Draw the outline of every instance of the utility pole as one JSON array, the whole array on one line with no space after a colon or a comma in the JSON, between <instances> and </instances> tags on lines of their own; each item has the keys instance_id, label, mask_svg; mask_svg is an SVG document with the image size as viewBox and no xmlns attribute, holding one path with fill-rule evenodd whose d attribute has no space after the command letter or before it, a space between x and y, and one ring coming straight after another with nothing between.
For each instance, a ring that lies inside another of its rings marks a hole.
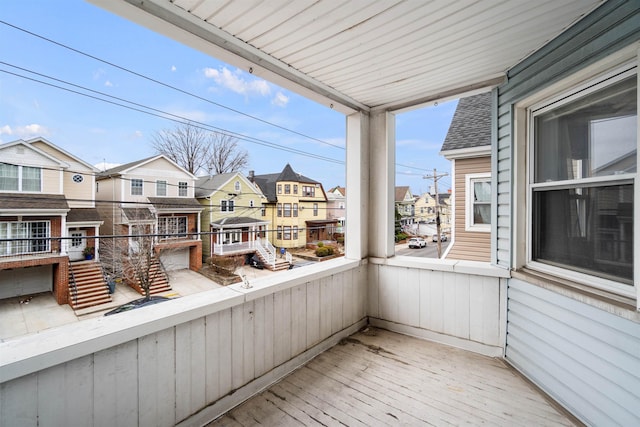
<instances>
[{"instance_id":1,"label":"utility pole","mask_svg":"<svg viewBox=\"0 0 640 427\"><path fill-rule=\"evenodd\" d=\"M427 175L423 176L423 179L433 179L434 185L436 212L437 241L437 246L438 258L441 258L442 254L441 235L441 221L440 216L439 197L438 188L437 184L439 179L448 175L447 173L443 173L438 176L436 168L433 169L433 175Z\"/></svg>"}]
</instances>

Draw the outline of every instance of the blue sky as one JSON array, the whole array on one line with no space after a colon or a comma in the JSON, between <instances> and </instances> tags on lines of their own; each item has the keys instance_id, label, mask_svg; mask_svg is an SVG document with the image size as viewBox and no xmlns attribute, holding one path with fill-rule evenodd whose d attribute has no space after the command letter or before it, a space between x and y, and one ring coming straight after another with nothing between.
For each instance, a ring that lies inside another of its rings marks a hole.
<instances>
[{"instance_id":1,"label":"blue sky","mask_svg":"<svg viewBox=\"0 0 640 427\"><path fill-rule=\"evenodd\" d=\"M126 163L155 154L150 142L154 132L175 127L175 122L59 89L51 85L88 93L67 83L103 93L150 108L258 139L282 147L344 161L345 119L343 115L162 36L82 1L3 0L0 8L0 143L41 136L93 165ZM423 179L423 175L432 173L433 168L450 173L450 162L438 155L456 105L456 101L397 115L397 164L396 185L409 185L413 193L428 191L431 181ZM241 140L239 144L249 152L249 168L258 174L279 172L288 162L298 172L322 182L326 189L345 183L345 166ZM193 97L118 68L122 68L198 96ZM451 186L450 176L438 181L442 192ZM103 62L55 44L61 44L99 59ZM256 117L280 127L271 126L247 116ZM325 144L299 134L322 140Z\"/></svg>"}]
</instances>

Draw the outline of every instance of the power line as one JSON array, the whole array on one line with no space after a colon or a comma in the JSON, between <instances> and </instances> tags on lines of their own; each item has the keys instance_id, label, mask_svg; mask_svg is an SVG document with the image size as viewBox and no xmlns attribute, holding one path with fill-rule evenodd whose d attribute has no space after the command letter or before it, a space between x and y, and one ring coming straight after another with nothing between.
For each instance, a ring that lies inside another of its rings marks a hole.
<instances>
[{"instance_id":1,"label":"power line","mask_svg":"<svg viewBox=\"0 0 640 427\"><path fill-rule=\"evenodd\" d=\"M78 87L84 90L134 105L135 107L106 99L54 84L5 70L0 70L1 72L45 85L103 102L156 117L182 124L188 124L206 131L210 131L214 130L247 142L272 148L316 159L338 164L344 164L344 161L331 158L288 147L284 147L272 142L267 141L203 123L191 120L185 117L180 116L110 95L62 81L60 81L71 86ZM56 81L60 80L48 76L44 77ZM41 74L26 70L25 71L38 75ZM1 63L13 67L13 65L0 62ZM141 108L145 108L152 111L147 111Z\"/></svg>"},{"instance_id":2,"label":"power line","mask_svg":"<svg viewBox=\"0 0 640 427\"><path fill-rule=\"evenodd\" d=\"M92 59L138 77L162 86L211 104L244 116L260 122L280 129L338 149L345 150L345 148L285 127L279 125L241 111L232 108L203 97L150 77L108 61L61 43L35 33L4 21L0 20L1 23L14 29L25 33L78 54Z\"/></svg>"}]
</instances>

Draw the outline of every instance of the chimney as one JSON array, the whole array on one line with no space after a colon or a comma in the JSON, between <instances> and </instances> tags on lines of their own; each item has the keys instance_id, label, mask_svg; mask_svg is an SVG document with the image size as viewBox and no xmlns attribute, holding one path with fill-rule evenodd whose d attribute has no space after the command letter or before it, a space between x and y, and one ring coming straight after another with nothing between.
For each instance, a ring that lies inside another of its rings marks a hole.
<instances>
[{"instance_id":1,"label":"chimney","mask_svg":"<svg viewBox=\"0 0 640 427\"><path fill-rule=\"evenodd\" d=\"M254 176L255 178L254 170L250 170L249 173L248 178L250 182L254 183L255 181Z\"/></svg>"}]
</instances>

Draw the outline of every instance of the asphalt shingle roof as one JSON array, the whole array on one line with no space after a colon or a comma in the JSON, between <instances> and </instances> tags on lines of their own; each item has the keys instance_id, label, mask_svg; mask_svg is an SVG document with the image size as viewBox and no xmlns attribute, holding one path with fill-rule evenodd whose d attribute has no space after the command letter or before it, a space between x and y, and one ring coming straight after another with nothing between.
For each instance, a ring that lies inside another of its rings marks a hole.
<instances>
[{"instance_id":1,"label":"asphalt shingle roof","mask_svg":"<svg viewBox=\"0 0 640 427\"><path fill-rule=\"evenodd\" d=\"M277 202L276 183L282 181L316 184L321 184L317 181L295 172L291 166L288 163L280 173L256 175L253 177L254 181L259 187L269 202Z\"/></svg>"},{"instance_id":2,"label":"asphalt shingle roof","mask_svg":"<svg viewBox=\"0 0 640 427\"><path fill-rule=\"evenodd\" d=\"M69 206L64 195L46 194L31 194L8 193L0 195L0 209L5 210L31 209L44 210L54 209L57 210L69 210Z\"/></svg>"},{"instance_id":3,"label":"asphalt shingle roof","mask_svg":"<svg viewBox=\"0 0 640 427\"><path fill-rule=\"evenodd\" d=\"M441 151L445 151L491 145L491 93L488 92L460 99L444 142Z\"/></svg>"}]
</instances>

